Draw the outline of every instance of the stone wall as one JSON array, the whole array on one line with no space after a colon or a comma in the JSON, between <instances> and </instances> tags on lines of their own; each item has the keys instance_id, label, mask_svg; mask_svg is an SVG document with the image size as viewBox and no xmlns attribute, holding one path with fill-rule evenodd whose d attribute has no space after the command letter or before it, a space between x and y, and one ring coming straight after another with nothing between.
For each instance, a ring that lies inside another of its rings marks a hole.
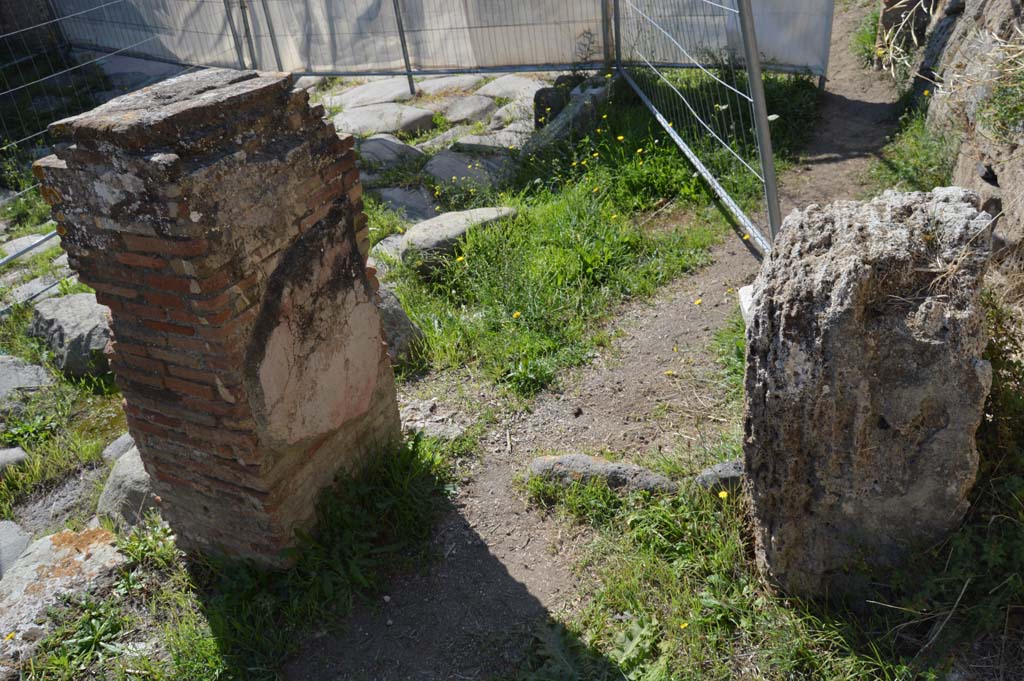
<instances>
[{"instance_id":1,"label":"stone wall","mask_svg":"<svg viewBox=\"0 0 1024 681\"><path fill-rule=\"evenodd\" d=\"M125 398L129 426L180 545L279 564L297 529L312 527L318 493L341 472L355 472L373 455L388 448L400 435L393 378L376 307L377 282L365 266L369 242L351 136L340 137L287 74L249 73L214 69L183 76L120 98L90 112L51 125L57 153L35 164L71 265L112 311L114 343L112 365Z\"/></svg>"}]
</instances>

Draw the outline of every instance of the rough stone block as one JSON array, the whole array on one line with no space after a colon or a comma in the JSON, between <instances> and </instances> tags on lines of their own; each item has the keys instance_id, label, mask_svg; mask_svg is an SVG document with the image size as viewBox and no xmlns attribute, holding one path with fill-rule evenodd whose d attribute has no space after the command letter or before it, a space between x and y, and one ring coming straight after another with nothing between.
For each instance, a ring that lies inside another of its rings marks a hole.
<instances>
[{"instance_id":1,"label":"rough stone block","mask_svg":"<svg viewBox=\"0 0 1024 681\"><path fill-rule=\"evenodd\" d=\"M955 187L926 193L887 193L869 203L843 201L789 215L755 285L754 311L747 332L745 466L755 525L756 552L760 565L791 594L805 597L856 596L872 573L905 564L916 553L943 539L963 518L978 468L978 454L974 440L991 382L991 366L981 358L986 343L980 290L990 256L990 216L978 210L975 195Z\"/></svg>"}]
</instances>

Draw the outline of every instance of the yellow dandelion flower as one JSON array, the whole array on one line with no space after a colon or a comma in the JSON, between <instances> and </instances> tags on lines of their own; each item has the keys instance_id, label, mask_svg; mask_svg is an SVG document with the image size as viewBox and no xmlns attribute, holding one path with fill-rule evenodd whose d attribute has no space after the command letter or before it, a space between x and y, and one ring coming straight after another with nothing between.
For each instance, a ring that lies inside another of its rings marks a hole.
<instances>
[{"instance_id":1,"label":"yellow dandelion flower","mask_svg":"<svg viewBox=\"0 0 1024 681\"><path fill-rule=\"evenodd\" d=\"M572 167L576 167L578 163L575 161L573 161L571 165Z\"/></svg>"},{"instance_id":2,"label":"yellow dandelion flower","mask_svg":"<svg viewBox=\"0 0 1024 681\"><path fill-rule=\"evenodd\" d=\"M16 631L11 631L4 639L5 642L12 640L15 636L16 635Z\"/></svg>"},{"instance_id":3,"label":"yellow dandelion flower","mask_svg":"<svg viewBox=\"0 0 1024 681\"><path fill-rule=\"evenodd\" d=\"M718 497L723 500L725 500L728 498L729 494L726 490L722 490L718 493Z\"/></svg>"},{"instance_id":4,"label":"yellow dandelion flower","mask_svg":"<svg viewBox=\"0 0 1024 681\"><path fill-rule=\"evenodd\" d=\"M607 73L606 75L605 73L605 78L608 79L612 78L612 74L611 73Z\"/></svg>"},{"instance_id":5,"label":"yellow dandelion flower","mask_svg":"<svg viewBox=\"0 0 1024 681\"><path fill-rule=\"evenodd\" d=\"M620 135L615 138L619 141L623 141L624 140L624 136Z\"/></svg>"},{"instance_id":6,"label":"yellow dandelion flower","mask_svg":"<svg viewBox=\"0 0 1024 681\"><path fill-rule=\"evenodd\" d=\"M699 298L694 301L695 306L696 305L701 305L703 301L702 302L702 298Z\"/></svg>"},{"instance_id":7,"label":"yellow dandelion flower","mask_svg":"<svg viewBox=\"0 0 1024 681\"><path fill-rule=\"evenodd\" d=\"M644 161L642 159L640 162L639 160L638 166L640 166L644 165Z\"/></svg>"},{"instance_id":8,"label":"yellow dandelion flower","mask_svg":"<svg viewBox=\"0 0 1024 681\"><path fill-rule=\"evenodd\" d=\"M465 259L465 257L463 256L459 256L456 258L456 262L463 262Z\"/></svg>"},{"instance_id":9,"label":"yellow dandelion flower","mask_svg":"<svg viewBox=\"0 0 1024 681\"><path fill-rule=\"evenodd\" d=\"M602 130L601 128L597 128L596 132L599 134L603 131Z\"/></svg>"},{"instance_id":10,"label":"yellow dandelion flower","mask_svg":"<svg viewBox=\"0 0 1024 681\"><path fill-rule=\"evenodd\" d=\"M513 312L512 316L514 319L518 319L521 315L521 312L517 310Z\"/></svg>"},{"instance_id":11,"label":"yellow dandelion flower","mask_svg":"<svg viewBox=\"0 0 1024 681\"><path fill-rule=\"evenodd\" d=\"M593 190L593 193L597 193L599 191L599 187L595 187Z\"/></svg>"},{"instance_id":12,"label":"yellow dandelion flower","mask_svg":"<svg viewBox=\"0 0 1024 681\"><path fill-rule=\"evenodd\" d=\"M668 370L664 372L666 376L673 377L677 375L675 371L671 370Z\"/></svg>"},{"instance_id":13,"label":"yellow dandelion flower","mask_svg":"<svg viewBox=\"0 0 1024 681\"><path fill-rule=\"evenodd\" d=\"M675 353L679 352L678 351L678 347L677 345L673 345L673 347L672 351Z\"/></svg>"},{"instance_id":14,"label":"yellow dandelion flower","mask_svg":"<svg viewBox=\"0 0 1024 681\"><path fill-rule=\"evenodd\" d=\"M925 97L929 97L931 93L930 94L930 90L926 89L927 90L924 90L923 94Z\"/></svg>"},{"instance_id":15,"label":"yellow dandelion flower","mask_svg":"<svg viewBox=\"0 0 1024 681\"><path fill-rule=\"evenodd\" d=\"M636 151L637 154L641 154L645 151L644 150L641 146L641 148L638 148Z\"/></svg>"},{"instance_id":16,"label":"yellow dandelion flower","mask_svg":"<svg viewBox=\"0 0 1024 681\"><path fill-rule=\"evenodd\" d=\"M598 152L594 152L592 155L593 158L595 158L599 157L599 153Z\"/></svg>"},{"instance_id":17,"label":"yellow dandelion flower","mask_svg":"<svg viewBox=\"0 0 1024 681\"><path fill-rule=\"evenodd\" d=\"M742 238L743 240L747 241L750 239L750 235L749 233L745 233Z\"/></svg>"},{"instance_id":18,"label":"yellow dandelion flower","mask_svg":"<svg viewBox=\"0 0 1024 681\"><path fill-rule=\"evenodd\" d=\"M682 630L688 629L689 623L684 621L679 624L679 628Z\"/></svg>"},{"instance_id":19,"label":"yellow dandelion flower","mask_svg":"<svg viewBox=\"0 0 1024 681\"><path fill-rule=\"evenodd\" d=\"M618 214L613 214L612 216L611 214L611 219L613 219L613 220L618 218Z\"/></svg>"}]
</instances>

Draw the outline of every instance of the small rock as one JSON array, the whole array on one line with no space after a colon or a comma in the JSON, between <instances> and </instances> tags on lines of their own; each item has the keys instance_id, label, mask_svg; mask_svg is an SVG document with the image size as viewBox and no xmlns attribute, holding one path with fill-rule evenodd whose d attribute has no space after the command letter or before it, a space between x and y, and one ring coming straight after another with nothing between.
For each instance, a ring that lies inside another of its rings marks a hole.
<instances>
[{"instance_id":1,"label":"small rock","mask_svg":"<svg viewBox=\"0 0 1024 681\"><path fill-rule=\"evenodd\" d=\"M420 94L429 95L436 95L451 92L468 91L477 86L485 78L477 75L468 74L464 75L444 76L430 78L426 78L417 83L417 89Z\"/></svg>"},{"instance_id":2,"label":"small rock","mask_svg":"<svg viewBox=\"0 0 1024 681\"><path fill-rule=\"evenodd\" d=\"M34 392L40 388L51 384L53 380L48 371L43 367L30 364L19 359L8 355L0 355L0 412L8 410L27 393Z\"/></svg>"},{"instance_id":3,"label":"small rock","mask_svg":"<svg viewBox=\"0 0 1024 681\"><path fill-rule=\"evenodd\" d=\"M396 187L394 188L384 188L377 191L381 199L391 210L404 215L408 220L415 221L426 220L440 215L435 206L435 198L429 191L422 187L412 189Z\"/></svg>"},{"instance_id":4,"label":"small rock","mask_svg":"<svg viewBox=\"0 0 1024 681\"><path fill-rule=\"evenodd\" d=\"M46 235L34 234L24 236L15 238L0 244L0 251L3 257L9 256L40 241ZM20 257L26 258L33 254L41 252L46 249L59 244L59 240L52 237L41 245Z\"/></svg>"},{"instance_id":5,"label":"small rock","mask_svg":"<svg viewBox=\"0 0 1024 681\"><path fill-rule=\"evenodd\" d=\"M466 428L460 424L454 413L443 411L434 400L413 400L401 405L400 412L403 429L407 432L418 432L426 437L448 440L456 440L465 434Z\"/></svg>"},{"instance_id":6,"label":"small rock","mask_svg":"<svg viewBox=\"0 0 1024 681\"><path fill-rule=\"evenodd\" d=\"M456 243L471 229L481 227L516 215L516 209L504 207L496 207L446 213L430 220L418 223L407 231L403 242L402 259L407 262L417 261L420 267L429 271L441 257L453 255Z\"/></svg>"},{"instance_id":7,"label":"small rock","mask_svg":"<svg viewBox=\"0 0 1024 681\"><path fill-rule=\"evenodd\" d=\"M378 134L370 137L359 143L359 153L362 161L375 168L386 169L408 163L424 156L423 152L415 147L407 144L390 134Z\"/></svg>"},{"instance_id":8,"label":"small rock","mask_svg":"<svg viewBox=\"0 0 1024 681\"><path fill-rule=\"evenodd\" d=\"M742 459L737 459L716 464L703 470L695 477L694 482L704 488L715 492L723 490L730 492L738 491L742 487L744 475L744 465Z\"/></svg>"},{"instance_id":9,"label":"small rock","mask_svg":"<svg viewBox=\"0 0 1024 681\"><path fill-rule=\"evenodd\" d=\"M0 449L0 478L3 477L4 470L10 467L19 465L23 463L27 460L27 453L19 447L8 448Z\"/></svg>"},{"instance_id":10,"label":"small rock","mask_svg":"<svg viewBox=\"0 0 1024 681\"><path fill-rule=\"evenodd\" d=\"M0 648L0 678L17 677L23 661L30 659L36 647L52 625L46 615L47 609L56 605L60 596L98 590L109 585L117 569L127 559L116 550L114 535L101 528L93 528L79 532L63 531L33 542L4 574L0 582L0 632L4 632L3 644Z\"/></svg>"},{"instance_id":11,"label":"small rock","mask_svg":"<svg viewBox=\"0 0 1024 681\"><path fill-rule=\"evenodd\" d=\"M410 359L413 349L424 338L421 330L409 317L400 301L391 289L383 285L378 291L380 300L379 309L384 337L392 364L398 365Z\"/></svg>"},{"instance_id":12,"label":"small rock","mask_svg":"<svg viewBox=\"0 0 1024 681\"><path fill-rule=\"evenodd\" d=\"M666 477L634 464L609 461L595 457L579 454L571 454L559 456L545 456L532 459L529 468L529 477L543 477L566 487L575 483L586 484L594 480L604 481L611 489L624 489L628 491L646 491L660 493L675 493L678 489L678 485Z\"/></svg>"},{"instance_id":13,"label":"small rock","mask_svg":"<svg viewBox=\"0 0 1024 681\"><path fill-rule=\"evenodd\" d=\"M481 121L487 118L497 107L494 101L487 97L476 95L471 95L466 97L458 98L449 106L445 110L445 116L452 124Z\"/></svg>"},{"instance_id":14,"label":"small rock","mask_svg":"<svg viewBox=\"0 0 1024 681\"><path fill-rule=\"evenodd\" d=\"M369 82L349 89L337 95L331 95L324 98L324 105L334 107L339 106L346 110L361 107L366 107L379 104L401 102L412 99L413 95L410 91L407 77L396 77Z\"/></svg>"},{"instance_id":15,"label":"small rock","mask_svg":"<svg viewBox=\"0 0 1024 681\"><path fill-rule=\"evenodd\" d=\"M521 121L530 121L532 110L531 105L524 101L517 101L508 104L500 108L493 114L490 125L490 130L499 130L511 124Z\"/></svg>"},{"instance_id":16,"label":"small rock","mask_svg":"<svg viewBox=\"0 0 1024 681\"><path fill-rule=\"evenodd\" d=\"M348 109L334 117L333 122L338 131L362 136L378 133L391 133L398 132L421 133L434 127L433 113L429 110L397 104L389 103Z\"/></svg>"},{"instance_id":17,"label":"small rock","mask_svg":"<svg viewBox=\"0 0 1024 681\"><path fill-rule=\"evenodd\" d=\"M99 500L96 511L97 515L107 516L128 527L132 527L140 522L148 510L156 506L150 478L143 465L138 448L133 446L116 461L107 480Z\"/></svg>"},{"instance_id":18,"label":"small rock","mask_svg":"<svg viewBox=\"0 0 1024 681\"><path fill-rule=\"evenodd\" d=\"M31 541L30 535L22 530L18 524L7 520L0 520L0 580L14 564Z\"/></svg>"},{"instance_id":19,"label":"small rock","mask_svg":"<svg viewBox=\"0 0 1024 681\"><path fill-rule=\"evenodd\" d=\"M514 100L521 100L532 101L535 92L545 86L544 82L536 79L515 75L507 75L498 78L477 90L476 94L494 98L504 98Z\"/></svg>"},{"instance_id":20,"label":"small rock","mask_svg":"<svg viewBox=\"0 0 1024 681\"><path fill-rule=\"evenodd\" d=\"M134 440L130 433L124 433L108 445L102 452L102 458L106 461L111 462L116 461L135 446Z\"/></svg>"},{"instance_id":21,"label":"small rock","mask_svg":"<svg viewBox=\"0 0 1024 681\"><path fill-rule=\"evenodd\" d=\"M94 293L81 293L40 301L33 310L33 318L28 332L30 336L43 339L54 354L54 361L61 370L73 376L100 375L107 372L109 367L104 351L111 340L109 309L97 302Z\"/></svg>"}]
</instances>

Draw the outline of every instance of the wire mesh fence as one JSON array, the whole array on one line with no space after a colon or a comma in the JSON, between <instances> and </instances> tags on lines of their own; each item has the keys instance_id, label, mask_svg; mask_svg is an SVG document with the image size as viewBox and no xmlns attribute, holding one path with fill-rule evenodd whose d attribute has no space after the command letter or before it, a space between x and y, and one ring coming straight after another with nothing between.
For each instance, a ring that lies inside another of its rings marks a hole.
<instances>
[{"instance_id":1,"label":"wire mesh fence","mask_svg":"<svg viewBox=\"0 0 1024 681\"><path fill-rule=\"evenodd\" d=\"M619 61L624 75L660 122L757 245L764 250L770 249L770 236L779 226L779 211L773 159L761 78L759 54L748 0L617 0L616 6L620 40ZM739 30L739 45L734 35Z\"/></svg>"},{"instance_id":2,"label":"wire mesh fence","mask_svg":"<svg viewBox=\"0 0 1024 681\"><path fill-rule=\"evenodd\" d=\"M749 0L526 0L502 3L472 0L26 0L18 10L0 8L0 160L31 157L52 121L84 111L132 89L191 68L210 66L290 71L304 75L407 75L413 88L413 74L561 70L606 67L616 64L690 160L759 243L766 244L759 226L777 225L767 118L760 89L760 63L772 70L825 74L832 9L831 0L760 0L752 13ZM4 173L6 193L31 191L32 183L21 174L13 181Z\"/></svg>"}]
</instances>

